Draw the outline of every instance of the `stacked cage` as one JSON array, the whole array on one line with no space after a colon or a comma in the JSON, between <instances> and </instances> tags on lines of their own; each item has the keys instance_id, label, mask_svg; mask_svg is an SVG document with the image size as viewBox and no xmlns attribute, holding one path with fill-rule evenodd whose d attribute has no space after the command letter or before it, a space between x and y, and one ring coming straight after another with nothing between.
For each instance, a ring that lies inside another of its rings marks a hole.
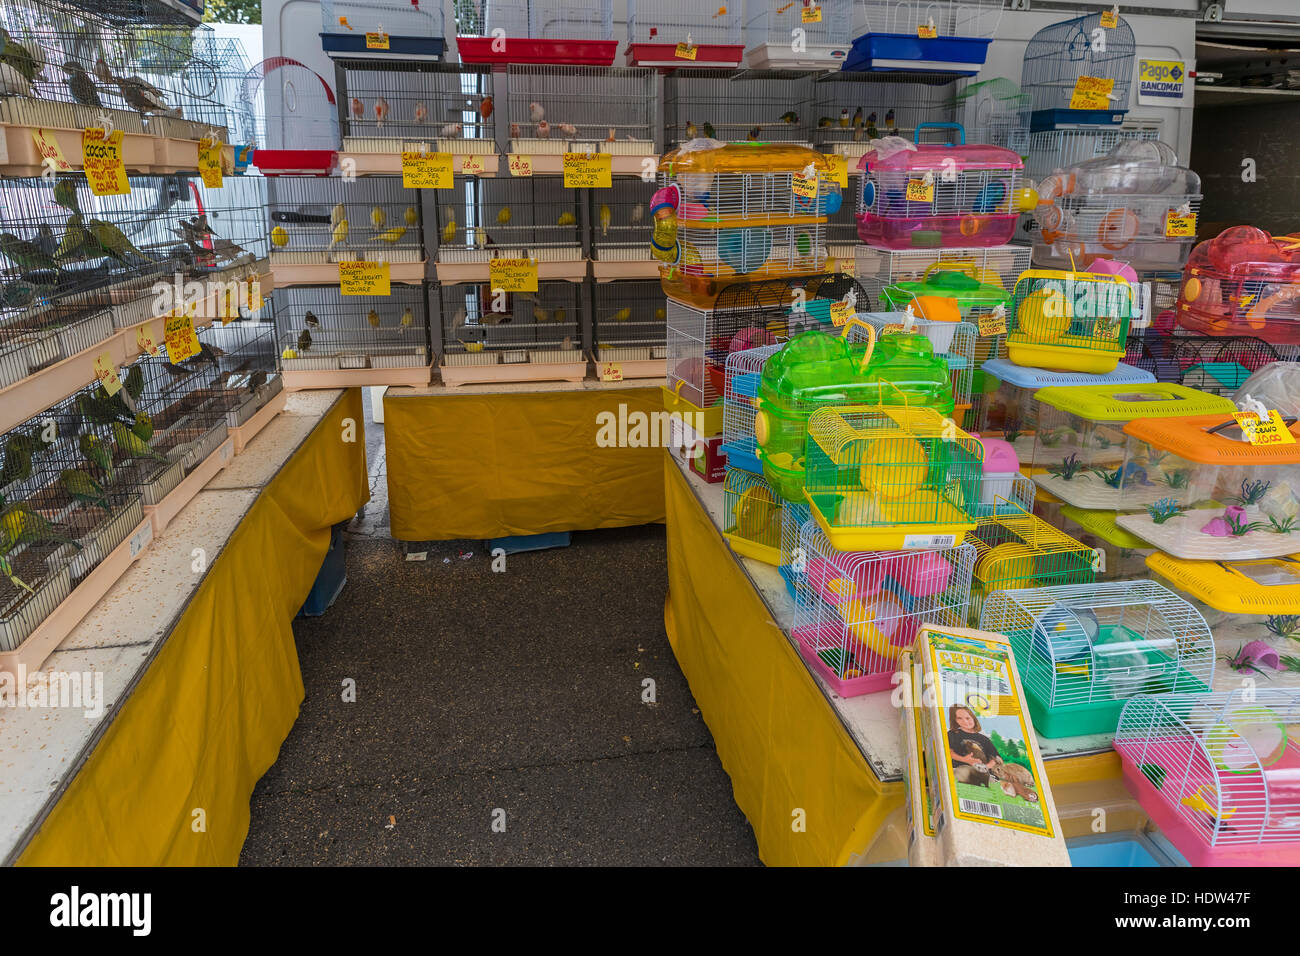
<instances>
[{"instance_id":1,"label":"stacked cage","mask_svg":"<svg viewBox=\"0 0 1300 956\"><path fill-rule=\"evenodd\" d=\"M1158 128L1098 127L1079 127L1062 129L1039 130L1029 134L1025 170L1026 175L1035 182L1043 180L1052 174L1079 163L1109 155L1122 143L1159 141Z\"/></svg>"},{"instance_id":2,"label":"stacked cage","mask_svg":"<svg viewBox=\"0 0 1300 956\"><path fill-rule=\"evenodd\" d=\"M800 575L807 569L807 555L800 541L801 529L812 520L810 512L806 505L790 502L785 502L782 510L780 563L778 568L791 599L797 599L797 582Z\"/></svg>"},{"instance_id":3,"label":"stacked cage","mask_svg":"<svg viewBox=\"0 0 1300 956\"><path fill-rule=\"evenodd\" d=\"M722 450L727 456L728 469L739 469L756 475L762 473L762 465L758 457L755 433L755 421L763 367L767 361L783 347L779 343L729 353L725 360L725 380L723 402Z\"/></svg>"},{"instance_id":4,"label":"stacked cage","mask_svg":"<svg viewBox=\"0 0 1300 956\"><path fill-rule=\"evenodd\" d=\"M806 144L810 142L812 124L809 114L809 82L804 76L777 70L750 70L731 75L721 75L715 70L679 69L664 79L664 114L666 146L680 146L698 137L730 143L773 143Z\"/></svg>"},{"instance_id":5,"label":"stacked cage","mask_svg":"<svg viewBox=\"0 0 1300 956\"><path fill-rule=\"evenodd\" d=\"M580 382L588 370L581 339L582 317L581 286L568 281L539 282L538 292L494 292L487 283L443 285L439 288L443 351L440 373L444 384L452 386L477 382L555 380Z\"/></svg>"},{"instance_id":6,"label":"stacked cage","mask_svg":"<svg viewBox=\"0 0 1300 956\"><path fill-rule=\"evenodd\" d=\"M1012 309L1008 317L1006 343L1007 357L1018 366L1100 374L1113 372L1124 356L1130 325L1141 317L1138 291L1125 279L1113 274L1036 269L1025 272L1015 284Z\"/></svg>"},{"instance_id":7,"label":"stacked cage","mask_svg":"<svg viewBox=\"0 0 1300 956\"><path fill-rule=\"evenodd\" d=\"M1037 32L1026 46L1022 69L1021 87L1031 98L1031 127L1034 131L1049 130L1061 125L1119 125L1128 111L1136 48L1133 32L1126 20L1119 16L1114 28L1103 26L1103 13L1095 13L1052 24Z\"/></svg>"},{"instance_id":8,"label":"stacked cage","mask_svg":"<svg viewBox=\"0 0 1300 956\"><path fill-rule=\"evenodd\" d=\"M980 629L1009 636L1036 731L1047 738L1115 732L1125 701L1140 695L1208 694L1215 664L1215 642L1206 621L1194 607L1165 588L1146 580L996 591L987 598L980 616Z\"/></svg>"},{"instance_id":9,"label":"stacked cage","mask_svg":"<svg viewBox=\"0 0 1300 956\"><path fill-rule=\"evenodd\" d=\"M1003 0L856 0L853 30L855 38L842 68L849 71L888 71L911 70L969 76L979 72L985 61L988 49L1002 15Z\"/></svg>"},{"instance_id":10,"label":"stacked cage","mask_svg":"<svg viewBox=\"0 0 1300 956\"><path fill-rule=\"evenodd\" d=\"M1029 125L1030 97L1012 81L1000 77L989 80L977 81L960 81L954 88L951 117L942 117L960 122L966 130L971 142L987 144L1005 148L1017 153L1024 161L1030 153L1030 136Z\"/></svg>"},{"instance_id":11,"label":"stacked cage","mask_svg":"<svg viewBox=\"0 0 1300 956\"><path fill-rule=\"evenodd\" d=\"M442 6L435 0L384 0L362 3L355 0L321 0L322 24L321 43L326 54L336 58L365 57L437 60L443 56L446 46Z\"/></svg>"},{"instance_id":12,"label":"stacked cage","mask_svg":"<svg viewBox=\"0 0 1300 956\"><path fill-rule=\"evenodd\" d=\"M1300 242L1293 236L1273 237L1264 231L1250 226L1235 226L1194 248L1184 268L1182 284L1174 319L1184 329L1208 336L1258 336L1273 344L1300 345Z\"/></svg>"},{"instance_id":13,"label":"stacked cage","mask_svg":"<svg viewBox=\"0 0 1300 956\"><path fill-rule=\"evenodd\" d=\"M392 285L390 296L343 296L337 286L292 287L276 291L273 301L278 350L287 387L331 387L350 382L356 377L338 374L372 369L371 378L382 378L375 370L425 370L429 367L428 324L425 291L420 285Z\"/></svg>"},{"instance_id":14,"label":"stacked cage","mask_svg":"<svg viewBox=\"0 0 1300 956\"><path fill-rule=\"evenodd\" d=\"M953 417L960 425L970 409L972 385L975 367L975 352L977 336L977 326L965 321L937 321L918 319L908 323L906 317L888 313L864 313L860 317L875 328L878 336L890 333L912 332L923 336L931 343L933 354L943 361L949 372L954 406Z\"/></svg>"},{"instance_id":15,"label":"stacked cage","mask_svg":"<svg viewBox=\"0 0 1300 956\"><path fill-rule=\"evenodd\" d=\"M785 504L761 476L735 467L728 464L723 489L723 533L735 553L775 566L780 565L782 523Z\"/></svg>"},{"instance_id":16,"label":"stacked cage","mask_svg":"<svg viewBox=\"0 0 1300 956\"><path fill-rule=\"evenodd\" d=\"M658 263L651 253L651 242L653 235L653 219L648 213L644 184L639 179L620 178L612 180L612 188L591 192L590 221L594 224L592 231L592 273L597 282L613 279L658 277Z\"/></svg>"},{"instance_id":17,"label":"stacked cage","mask_svg":"<svg viewBox=\"0 0 1300 956\"><path fill-rule=\"evenodd\" d=\"M230 104L238 120L236 169L246 147L253 146L251 161L264 175L326 175L335 166L340 140L338 101L332 84L304 64L288 58L273 58L256 64L247 70Z\"/></svg>"},{"instance_id":18,"label":"stacked cage","mask_svg":"<svg viewBox=\"0 0 1300 956\"><path fill-rule=\"evenodd\" d=\"M651 67L666 70L684 66L730 69L740 65L744 55L741 8L724 6L706 8L686 0L641 0L628 0L626 61L629 65Z\"/></svg>"},{"instance_id":19,"label":"stacked cage","mask_svg":"<svg viewBox=\"0 0 1300 956\"><path fill-rule=\"evenodd\" d=\"M510 153L532 156L534 174L542 168L559 173L560 168L538 167L544 161L538 157L557 156L566 152L602 152L619 156L642 157L656 155L655 104L655 70L644 68L559 67L551 65L511 66L507 71ZM642 173L639 163L631 172Z\"/></svg>"},{"instance_id":20,"label":"stacked cage","mask_svg":"<svg viewBox=\"0 0 1300 956\"><path fill-rule=\"evenodd\" d=\"M612 363L617 369L619 378L652 378L663 379L666 373L666 303L658 280L627 280L594 284L592 291L594 302L592 318L593 355L599 371ZM609 378L612 370L606 369L602 377Z\"/></svg>"},{"instance_id":21,"label":"stacked cage","mask_svg":"<svg viewBox=\"0 0 1300 956\"><path fill-rule=\"evenodd\" d=\"M458 0L453 6L457 29L457 46L461 62L477 64L560 64L609 66L615 58L618 42L613 36L613 17L612 0L480 0Z\"/></svg>"},{"instance_id":22,"label":"stacked cage","mask_svg":"<svg viewBox=\"0 0 1300 956\"><path fill-rule=\"evenodd\" d=\"M853 0L822 0L816 3L808 2L775 4L757 3L748 5L745 11L745 64L752 69L838 70L848 54L855 12Z\"/></svg>"},{"instance_id":23,"label":"stacked cage","mask_svg":"<svg viewBox=\"0 0 1300 956\"><path fill-rule=\"evenodd\" d=\"M278 348L272 309L268 301L259 315L265 314L265 318L252 318L215 325L202 336L218 359L218 371L214 385L218 392L216 404L225 414L227 427L235 438L235 453L239 452L266 419L284 404L283 379L277 369Z\"/></svg>"},{"instance_id":24,"label":"stacked cage","mask_svg":"<svg viewBox=\"0 0 1300 956\"><path fill-rule=\"evenodd\" d=\"M929 135L927 123L952 121L956 119L956 100L959 81L951 77L922 74L890 73L842 73L821 76L812 81L809 126L813 141L821 150L847 156L854 168L872 142L883 137L897 136L912 140L920 130L923 139Z\"/></svg>"},{"instance_id":25,"label":"stacked cage","mask_svg":"<svg viewBox=\"0 0 1300 956\"><path fill-rule=\"evenodd\" d=\"M1125 363L1148 371L1160 382L1179 384L1231 399L1252 373L1274 362L1286 360L1284 353L1263 339L1249 336L1168 335L1151 331L1138 338L1130 337Z\"/></svg>"}]
</instances>

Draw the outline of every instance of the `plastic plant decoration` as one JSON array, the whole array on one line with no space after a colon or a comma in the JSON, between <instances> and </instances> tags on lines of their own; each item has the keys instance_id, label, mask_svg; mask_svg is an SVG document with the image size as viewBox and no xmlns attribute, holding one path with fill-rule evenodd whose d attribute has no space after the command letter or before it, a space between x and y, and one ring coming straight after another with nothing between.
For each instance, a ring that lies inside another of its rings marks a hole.
<instances>
[{"instance_id":1,"label":"plastic plant decoration","mask_svg":"<svg viewBox=\"0 0 1300 956\"><path fill-rule=\"evenodd\" d=\"M1059 464L1050 465L1048 470L1052 473L1060 476L1063 480L1070 481L1083 470L1083 463L1078 460L1078 455L1074 453L1068 456Z\"/></svg>"},{"instance_id":2,"label":"plastic plant decoration","mask_svg":"<svg viewBox=\"0 0 1300 956\"><path fill-rule=\"evenodd\" d=\"M1157 524L1163 524L1172 518L1181 516L1185 510L1174 498L1165 497L1152 504L1146 505L1146 509L1153 522Z\"/></svg>"}]
</instances>

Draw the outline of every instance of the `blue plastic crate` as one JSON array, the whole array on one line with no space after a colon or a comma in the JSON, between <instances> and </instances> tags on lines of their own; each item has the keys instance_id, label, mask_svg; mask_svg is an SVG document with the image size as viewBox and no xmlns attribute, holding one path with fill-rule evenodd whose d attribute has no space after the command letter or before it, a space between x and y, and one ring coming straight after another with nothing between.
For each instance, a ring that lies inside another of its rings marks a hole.
<instances>
[{"instance_id":1,"label":"blue plastic crate","mask_svg":"<svg viewBox=\"0 0 1300 956\"><path fill-rule=\"evenodd\" d=\"M932 39L922 39L914 35L885 33L868 33L855 39L841 69L850 72L878 72L921 71L951 74L957 76L972 76L977 74L986 60L990 39L942 36Z\"/></svg>"},{"instance_id":2,"label":"blue plastic crate","mask_svg":"<svg viewBox=\"0 0 1300 956\"><path fill-rule=\"evenodd\" d=\"M1062 127L1086 126L1107 127L1121 125L1127 110L1089 110L1062 108L1032 111L1030 118L1030 132L1052 131Z\"/></svg>"},{"instance_id":3,"label":"blue plastic crate","mask_svg":"<svg viewBox=\"0 0 1300 956\"><path fill-rule=\"evenodd\" d=\"M330 545L313 585L303 605L298 613L298 617L317 617L323 615L338 597L347 582L346 569L344 532L347 522L342 522L332 527Z\"/></svg>"}]
</instances>

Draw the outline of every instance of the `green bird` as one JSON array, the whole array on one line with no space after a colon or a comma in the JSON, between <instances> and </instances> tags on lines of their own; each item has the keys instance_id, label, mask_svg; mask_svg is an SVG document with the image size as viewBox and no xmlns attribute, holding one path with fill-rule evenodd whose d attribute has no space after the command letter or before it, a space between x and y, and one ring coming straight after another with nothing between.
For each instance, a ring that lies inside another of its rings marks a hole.
<instances>
[{"instance_id":1,"label":"green bird","mask_svg":"<svg viewBox=\"0 0 1300 956\"><path fill-rule=\"evenodd\" d=\"M154 433L154 426L151 418L146 412L136 412L135 421L130 430L140 439L147 443Z\"/></svg>"},{"instance_id":2,"label":"green bird","mask_svg":"<svg viewBox=\"0 0 1300 956\"><path fill-rule=\"evenodd\" d=\"M59 435L58 422L52 419L47 424L52 427L53 437L47 442L45 438L46 425L42 425L34 430L29 437L35 454L42 454L50 448L57 442Z\"/></svg>"},{"instance_id":3,"label":"green bird","mask_svg":"<svg viewBox=\"0 0 1300 956\"><path fill-rule=\"evenodd\" d=\"M704 136L711 139L716 139L716 132L711 123L706 121L702 125L702 131Z\"/></svg>"},{"instance_id":4,"label":"green bird","mask_svg":"<svg viewBox=\"0 0 1300 956\"><path fill-rule=\"evenodd\" d=\"M32 451L29 437L14 433L5 444L4 461L0 469L0 486L6 486L14 482L25 480L31 476L32 472L31 461Z\"/></svg>"},{"instance_id":5,"label":"green bird","mask_svg":"<svg viewBox=\"0 0 1300 956\"><path fill-rule=\"evenodd\" d=\"M144 374L141 366L137 364L131 366L124 381L124 388L134 400L138 400L142 394L144 389Z\"/></svg>"},{"instance_id":6,"label":"green bird","mask_svg":"<svg viewBox=\"0 0 1300 956\"><path fill-rule=\"evenodd\" d=\"M780 121L784 123L793 125L798 123L798 114L793 111L788 111L780 116Z\"/></svg>"},{"instance_id":7,"label":"green bird","mask_svg":"<svg viewBox=\"0 0 1300 956\"><path fill-rule=\"evenodd\" d=\"M0 572L16 587L25 590L30 593L35 593L33 588L17 577L11 564L7 556L0 554Z\"/></svg>"},{"instance_id":8,"label":"green bird","mask_svg":"<svg viewBox=\"0 0 1300 956\"><path fill-rule=\"evenodd\" d=\"M18 278L3 285L0 289L0 306L11 308L21 308L31 304L39 299L48 299L53 295L57 288L55 284L37 283Z\"/></svg>"},{"instance_id":9,"label":"green bird","mask_svg":"<svg viewBox=\"0 0 1300 956\"><path fill-rule=\"evenodd\" d=\"M60 268L54 257L45 251L37 244L20 238L11 233L0 233L0 252L22 271L59 270Z\"/></svg>"},{"instance_id":10,"label":"green bird","mask_svg":"<svg viewBox=\"0 0 1300 956\"><path fill-rule=\"evenodd\" d=\"M127 257L129 253L138 259L147 261L148 257L137 248L118 227L108 222L92 218L86 222L87 231L103 253L128 265L134 265Z\"/></svg>"},{"instance_id":11,"label":"green bird","mask_svg":"<svg viewBox=\"0 0 1300 956\"><path fill-rule=\"evenodd\" d=\"M44 67L44 62L39 55L27 47L17 42L7 30L0 26L0 61L10 66L19 73L30 83Z\"/></svg>"},{"instance_id":12,"label":"green bird","mask_svg":"<svg viewBox=\"0 0 1300 956\"><path fill-rule=\"evenodd\" d=\"M92 433L83 433L80 438L79 447L84 457L103 471L110 483L113 479L112 452L99 437Z\"/></svg>"},{"instance_id":13,"label":"green bird","mask_svg":"<svg viewBox=\"0 0 1300 956\"><path fill-rule=\"evenodd\" d=\"M133 458L147 458L166 463L170 461L164 456L159 454L133 432L120 422L114 421L111 426L113 438L117 447Z\"/></svg>"},{"instance_id":14,"label":"green bird","mask_svg":"<svg viewBox=\"0 0 1300 956\"><path fill-rule=\"evenodd\" d=\"M108 500L102 486L84 470L78 469L69 469L61 472L60 479L65 489L74 500L108 509Z\"/></svg>"},{"instance_id":15,"label":"green bird","mask_svg":"<svg viewBox=\"0 0 1300 956\"><path fill-rule=\"evenodd\" d=\"M65 224L64 236L53 256L58 260L83 259L94 254L94 241L85 227L83 216L78 212L71 214Z\"/></svg>"},{"instance_id":16,"label":"green bird","mask_svg":"<svg viewBox=\"0 0 1300 956\"><path fill-rule=\"evenodd\" d=\"M55 526L46 518L32 509L30 503L25 502L17 502L0 509L0 538L5 541L5 549L9 550L21 544L34 544L45 543L70 544L80 549L79 543L56 530Z\"/></svg>"},{"instance_id":17,"label":"green bird","mask_svg":"<svg viewBox=\"0 0 1300 956\"><path fill-rule=\"evenodd\" d=\"M57 179L53 189L53 198L56 203L74 213L80 214L76 183L70 178L65 176Z\"/></svg>"},{"instance_id":18,"label":"green bird","mask_svg":"<svg viewBox=\"0 0 1300 956\"><path fill-rule=\"evenodd\" d=\"M111 401L100 387L95 394L84 392L79 394L77 398L78 409L87 420L96 425L105 425L115 421L119 418L124 408ZM103 393L103 398L97 393Z\"/></svg>"}]
</instances>

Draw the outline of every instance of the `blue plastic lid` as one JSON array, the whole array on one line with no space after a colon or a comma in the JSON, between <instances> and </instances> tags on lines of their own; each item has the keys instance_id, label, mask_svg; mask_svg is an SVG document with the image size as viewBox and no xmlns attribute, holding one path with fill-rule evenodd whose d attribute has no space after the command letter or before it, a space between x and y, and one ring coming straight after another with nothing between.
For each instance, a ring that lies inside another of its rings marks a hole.
<instances>
[{"instance_id":1,"label":"blue plastic lid","mask_svg":"<svg viewBox=\"0 0 1300 956\"><path fill-rule=\"evenodd\" d=\"M1152 373L1120 362L1113 372L1101 374L1049 370L1017 365L1008 359L990 359L982 365L984 373L1013 386L1036 389L1053 386L1089 386L1153 384L1156 380Z\"/></svg>"}]
</instances>

